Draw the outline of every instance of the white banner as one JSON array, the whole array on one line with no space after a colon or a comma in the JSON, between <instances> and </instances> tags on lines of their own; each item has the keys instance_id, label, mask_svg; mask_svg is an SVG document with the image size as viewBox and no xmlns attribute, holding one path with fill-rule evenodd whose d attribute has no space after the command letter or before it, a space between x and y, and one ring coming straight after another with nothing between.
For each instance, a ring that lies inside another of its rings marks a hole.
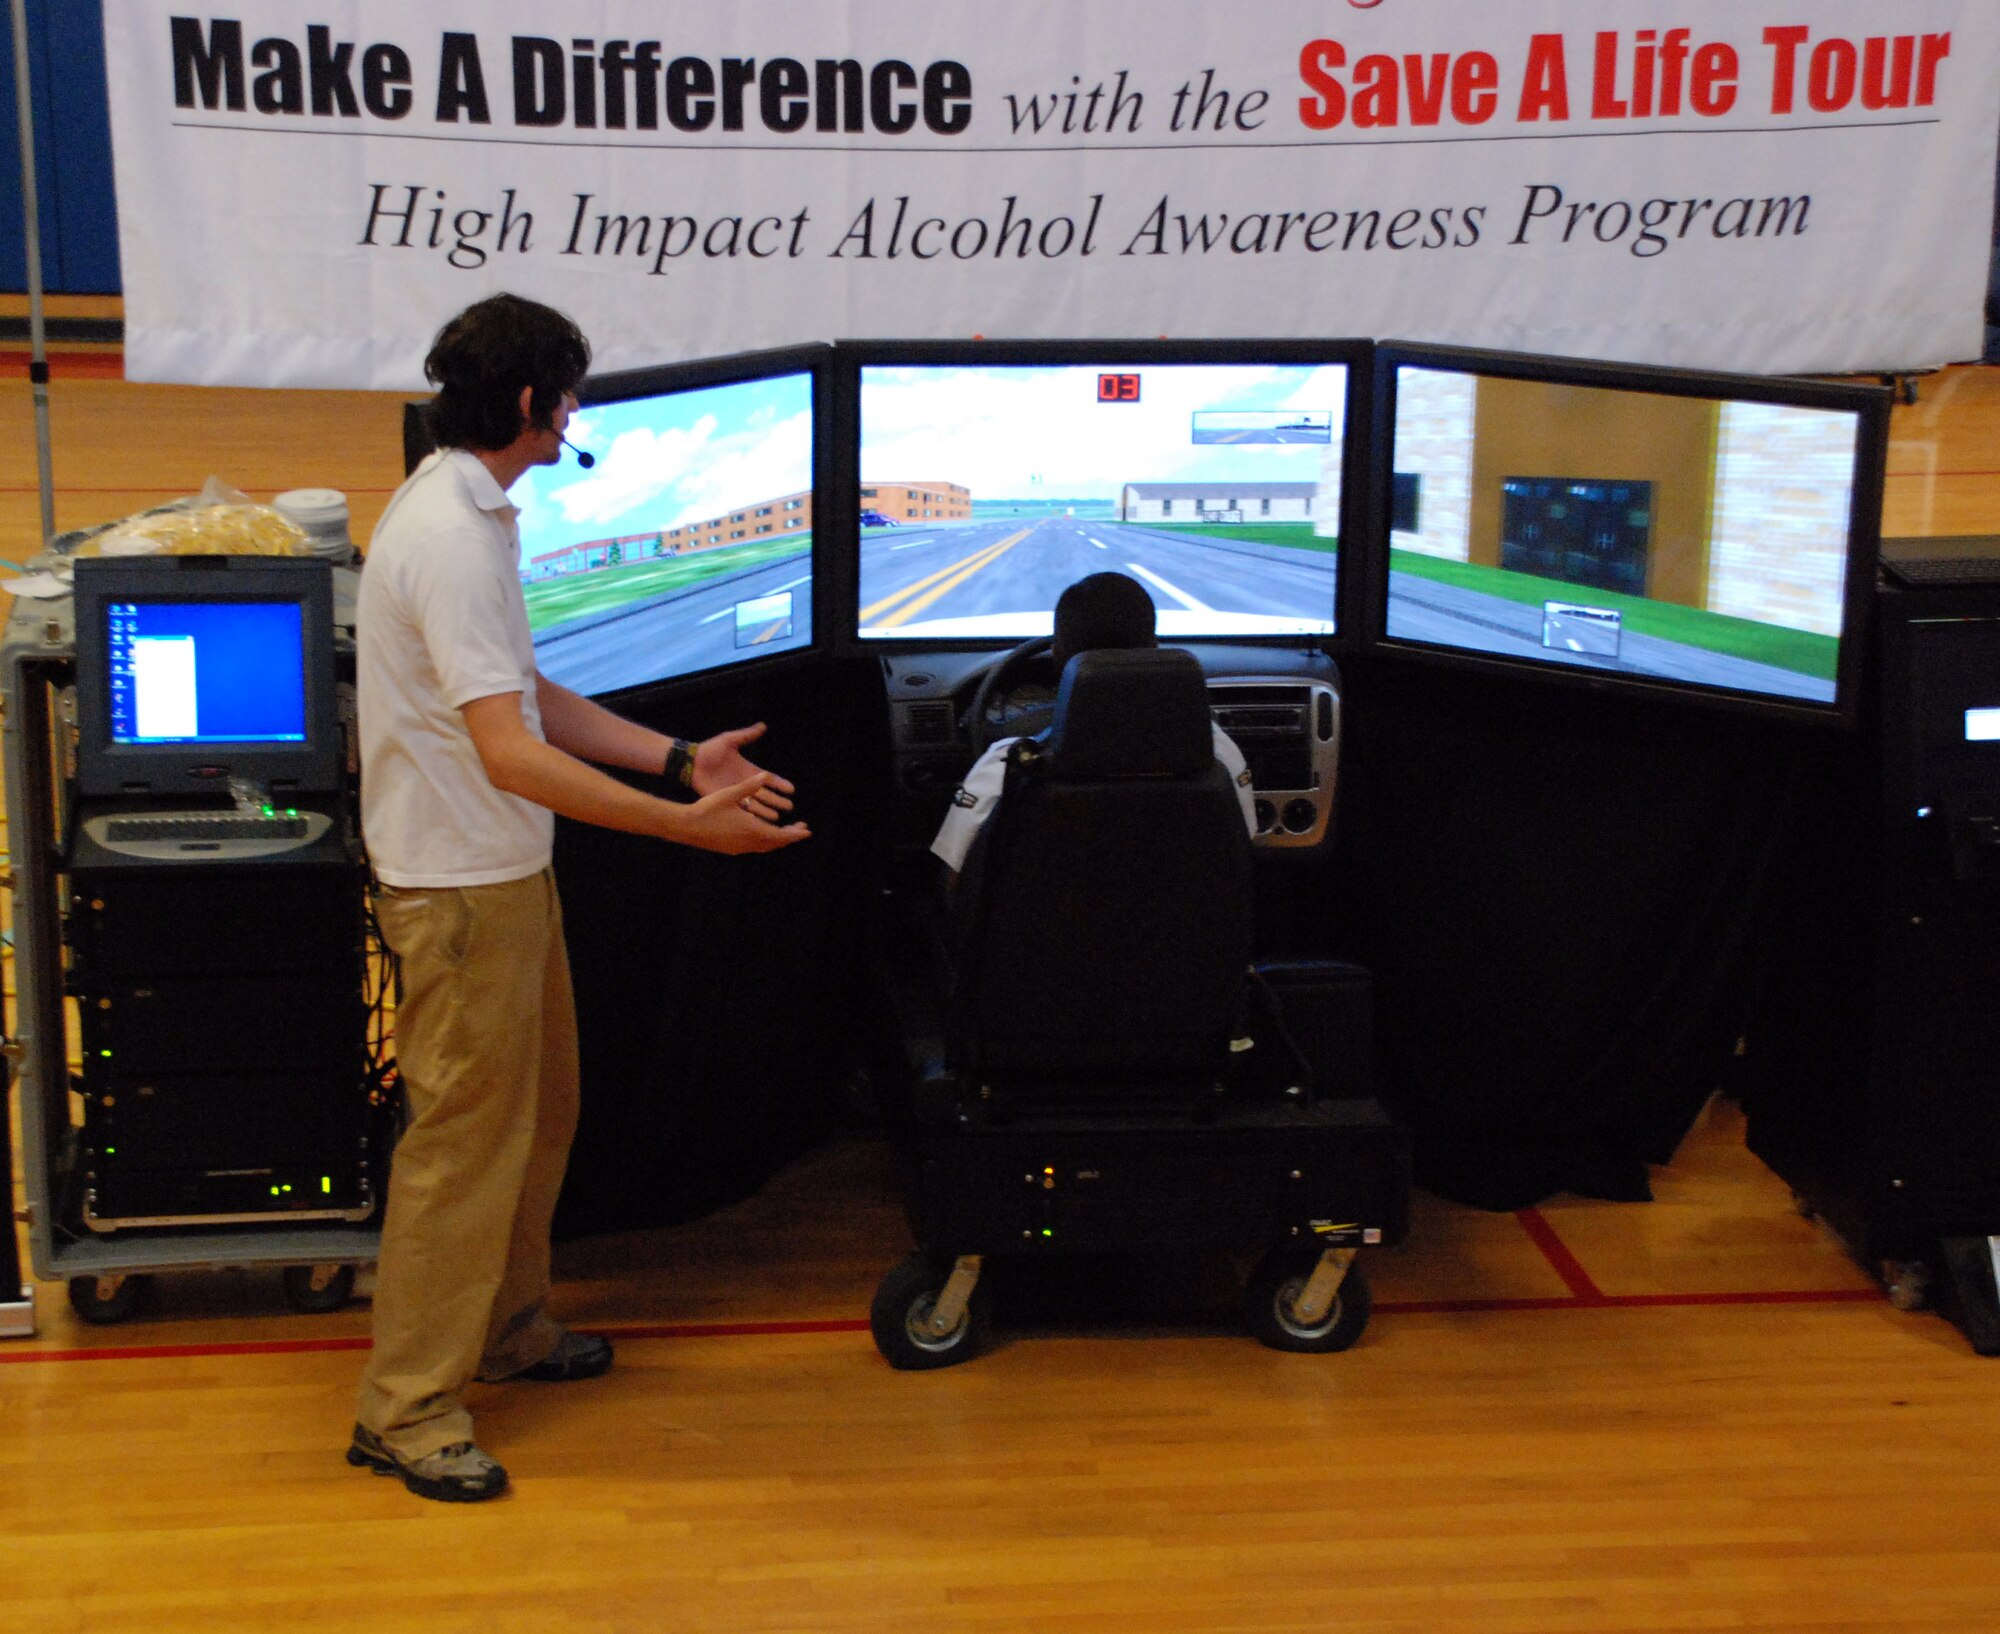
<instances>
[{"instance_id":1,"label":"white banner","mask_svg":"<svg viewBox=\"0 0 2000 1634\"><path fill-rule=\"evenodd\" d=\"M2000 5L1977 0L1276 0L1246 9L1176 0L650 3L633 0L244 0L217 13L166 0L116 0L105 16L126 302L127 370L134 379L411 389L441 321L480 295L507 288L570 310L609 369L821 338L1377 336L1762 372L1903 369L1978 354L2000 115Z\"/></svg>"}]
</instances>

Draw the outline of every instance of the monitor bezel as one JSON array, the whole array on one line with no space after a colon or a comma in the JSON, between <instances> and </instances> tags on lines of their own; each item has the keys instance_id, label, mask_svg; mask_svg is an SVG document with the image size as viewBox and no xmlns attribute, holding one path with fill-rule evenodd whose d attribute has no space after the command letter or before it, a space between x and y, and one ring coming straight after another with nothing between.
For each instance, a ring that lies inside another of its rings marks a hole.
<instances>
[{"instance_id":1,"label":"monitor bezel","mask_svg":"<svg viewBox=\"0 0 2000 1634\"><path fill-rule=\"evenodd\" d=\"M214 555L85 557L74 564L74 622L78 722L77 788L84 797L224 797L231 777L255 779L277 793L324 794L338 792L345 755L337 708L332 564L317 558ZM107 607L117 601L164 603L280 603L300 606L306 735L304 744L120 744L112 738L109 715Z\"/></svg>"},{"instance_id":2,"label":"monitor bezel","mask_svg":"<svg viewBox=\"0 0 2000 1634\"><path fill-rule=\"evenodd\" d=\"M1213 645L1341 654L1356 647L1362 576L1351 570L1353 541L1361 537L1369 519L1368 460L1372 340L1346 337L1325 339L1117 340L1041 340L973 338L961 340L841 340L833 347L840 418L834 432L835 480L843 497L835 523L841 530L838 566L842 614L837 637L842 654L882 657L919 651L960 652L1007 651L1021 643L1014 637L862 636L859 626L859 514L862 370L877 367L1040 366L1254 365L1261 363L1344 366L1349 372L1343 444L1340 564L1333 607L1334 631L1326 634L1216 634L1171 637L1173 645L1197 648Z\"/></svg>"},{"instance_id":3,"label":"monitor bezel","mask_svg":"<svg viewBox=\"0 0 2000 1634\"><path fill-rule=\"evenodd\" d=\"M1399 341L1382 341L1376 344L1371 416L1376 431L1366 487L1369 507L1367 548L1357 555L1365 564L1358 638L1367 650L1435 665L1526 677L1575 690L1651 695L1726 711L1850 728L1857 723L1871 631L1892 391L1856 382L1743 374ZM1449 648L1387 633L1397 378L1404 367L1675 396L1760 403L1854 413L1858 423L1849 515L1847 564L1834 698L1827 702L1780 697L1680 679L1587 669L1530 658Z\"/></svg>"},{"instance_id":4,"label":"monitor bezel","mask_svg":"<svg viewBox=\"0 0 2000 1634\"><path fill-rule=\"evenodd\" d=\"M648 366L588 376L575 394L580 408L628 402L641 398L802 374L811 377L813 444L809 485L814 503L809 590L811 637L802 644L777 652L737 658L588 695L598 699L640 700L661 690L717 677L766 672L824 655L832 644L825 610L841 605L828 597L825 569L830 558L819 523L823 495L829 491L829 455L834 417L830 368L833 348L824 342Z\"/></svg>"}]
</instances>

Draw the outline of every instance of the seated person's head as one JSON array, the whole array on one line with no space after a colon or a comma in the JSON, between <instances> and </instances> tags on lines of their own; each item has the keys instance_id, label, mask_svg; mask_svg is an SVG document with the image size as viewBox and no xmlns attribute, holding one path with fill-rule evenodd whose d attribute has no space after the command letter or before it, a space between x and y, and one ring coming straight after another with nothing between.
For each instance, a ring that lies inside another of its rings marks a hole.
<instances>
[{"instance_id":1,"label":"seated person's head","mask_svg":"<svg viewBox=\"0 0 2000 1634\"><path fill-rule=\"evenodd\" d=\"M1063 591L1054 610L1052 654L1058 673L1079 652L1097 649L1151 648L1155 646L1155 607L1148 593L1135 579L1118 572L1100 572L1078 580Z\"/></svg>"}]
</instances>

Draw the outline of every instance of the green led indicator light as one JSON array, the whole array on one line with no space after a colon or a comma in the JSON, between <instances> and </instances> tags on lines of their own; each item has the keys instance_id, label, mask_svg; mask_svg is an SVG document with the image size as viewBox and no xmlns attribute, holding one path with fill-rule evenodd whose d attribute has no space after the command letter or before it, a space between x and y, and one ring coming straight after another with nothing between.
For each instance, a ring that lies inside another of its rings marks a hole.
<instances>
[{"instance_id":1,"label":"green led indicator light","mask_svg":"<svg viewBox=\"0 0 2000 1634\"><path fill-rule=\"evenodd\" d=\"M106 1147L105 1150L106 1155L115 1155L117 1150L115 1147Z\"/></svg>"},{"instance_id":2,"label":"green led indicator light","mask_svg":"<svg viewBox=\"0 0 2000 1634\"><path fill-rule=\"evenodd\" d=\"M1044 1238L1052 1238L1055 1232L1050 1228L1044 1228L1041 1233Z\"/></svg>"},{"instance_id":3,"label":"green led indicator light","mask_svg":"<svg viewBox=\"0 0 2000 1634\"><path fill-rule=\"evenodd\" d=\"M322 1188L323 1194L330 1194L331 1190L331 1184L330 1177L323 1177L322 1182Z\"/></svg>"}]
</instances>

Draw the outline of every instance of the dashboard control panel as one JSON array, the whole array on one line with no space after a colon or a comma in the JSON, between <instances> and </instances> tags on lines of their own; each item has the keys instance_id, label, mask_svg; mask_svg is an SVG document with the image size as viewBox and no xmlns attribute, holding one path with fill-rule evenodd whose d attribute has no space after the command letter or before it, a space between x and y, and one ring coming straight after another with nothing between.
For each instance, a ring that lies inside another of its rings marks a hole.
<instances>
[{"instance_id":1,"label":"dashboard control panel","mask_svg":"<svg viewBox=\"0 0 2000 1634\"><path fill-rule=\"evenodd\" d=\"M1341 741L1341 682L1334 662L1320 653L1203 645L1188 648L1204 663L1212 718L1238 745L1251 772L1260 850L1306 849L1320 845L1331 832ZM898 794L911 811L914 830L935 823L985 741L1046 726L1055 695L1054 673L1025 675L1005 696L988 698L983 731L972 718L982 681L999 656L985 651L886 656L883 662Z\"/></svg>"}]
</instances>

